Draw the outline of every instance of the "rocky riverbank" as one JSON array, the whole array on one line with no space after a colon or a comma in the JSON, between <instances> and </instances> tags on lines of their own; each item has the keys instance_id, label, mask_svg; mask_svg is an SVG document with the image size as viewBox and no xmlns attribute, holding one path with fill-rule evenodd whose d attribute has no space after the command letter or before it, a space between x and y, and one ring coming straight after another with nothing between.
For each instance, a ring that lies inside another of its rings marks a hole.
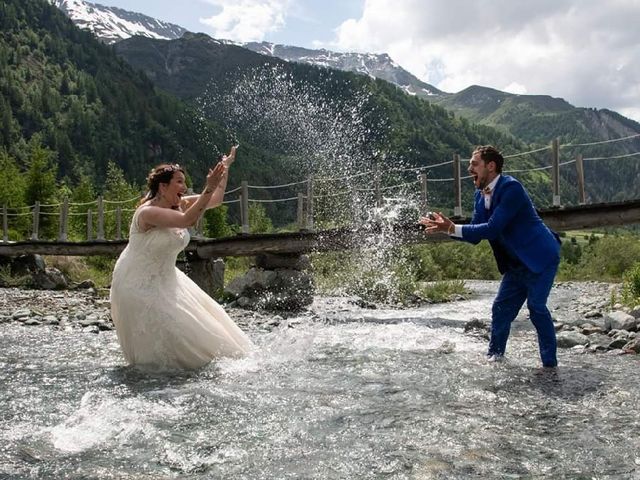
<instances>
[{"instance_id":1,"label":"rocky riverbank","mask_svg":"<svg viewBox=\"0 0 640 480\"><path fill-rule=\"evenodd\" d=\"M558 334L558 344L560 348L574 348L592 352L640 353L640 308L626 309L621 305L611 305L612 293L617 291L618 286L599 282L564 282L554 285L550 299L550 305ZM13 288L0 288L0 324L17 323L32 327L43 326L59 330L78 330L92 334L113 330L107 291L90 288L82 290L32 290ZM242 329L270 329L280 324L284 319L272 313L251 311L228 306L227 311ZM338 302L320 297L311 306L308 315L317 318L329 309L342 308L346 305L350 308L360 308L358 299L350 299ZM488 336L489 315L487 311L487 318L470 320L464 329L472 334ZM496 282L469 281L467 287L481 295L491 294L497 286ZM300 317L293 321L287 320L292 327ZM526 309L522 309L521 315L526 315Z\"/></svg>"}]
</instances>

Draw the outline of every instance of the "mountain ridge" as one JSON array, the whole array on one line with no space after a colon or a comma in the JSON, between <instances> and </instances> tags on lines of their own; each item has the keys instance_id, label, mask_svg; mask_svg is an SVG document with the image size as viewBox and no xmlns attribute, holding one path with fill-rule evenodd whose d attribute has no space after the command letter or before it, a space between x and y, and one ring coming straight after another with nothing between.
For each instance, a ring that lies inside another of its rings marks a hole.
<instances>
[{"instance_id":1,"label":"mountain ridge","mask_svg":"<svg viewBox=\"0 0 640 480\"><path fill-rule=\"evenodd\" d=\"M236 45L264 55L274 56L283 60L332 68L366 75L385 80L396 85L407 94L425 97L445 94L437 88L420 80L399 65L386 54L364 54L352 52L341 53L322 49L316 50L300 47L274 44L267 42L250 42L242 43L219 39L215 39L220 42ZM181 38L188 30L178 25L157 20L150 16L114 7L109 7L81 0L47 0L64 12L79 27L90 31L106 44L113 44L137 35L156 39L175 40Z\"/></svg>"}]
</instances>

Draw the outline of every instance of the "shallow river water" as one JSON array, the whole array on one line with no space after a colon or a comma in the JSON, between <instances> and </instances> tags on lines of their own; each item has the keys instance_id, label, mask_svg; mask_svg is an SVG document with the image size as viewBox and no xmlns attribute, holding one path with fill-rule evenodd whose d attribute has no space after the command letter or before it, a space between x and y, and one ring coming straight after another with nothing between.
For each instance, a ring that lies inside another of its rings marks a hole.
<instances>
[{"instance_id":1,"label":"shallow river water","mask_svg":"<svg viewBox=\"0 0 640 480\"><path fill-rule=\"evenodd\" d=\"M604 478L640 479L640 388L636 355L585 354L578 350L561 350L556 374L540 371L535 336L524 314L517 322L508 347L508 361L496 364L485 363L486 339L463 332L464 323L473 317L487 318L495 285L488 284L480 295L471 300L407 310L364 310L337 299L319 299L313 307L314 314L282 322L276 329L249 328L257 350L245 359L220 361L198 372L152 376L124 366L114 332L92 334L11 323L0 325L0 478L62 478L329 479ZM554 290L554 304L561 304L568 294Z\"/></svg>"}]
</instances>

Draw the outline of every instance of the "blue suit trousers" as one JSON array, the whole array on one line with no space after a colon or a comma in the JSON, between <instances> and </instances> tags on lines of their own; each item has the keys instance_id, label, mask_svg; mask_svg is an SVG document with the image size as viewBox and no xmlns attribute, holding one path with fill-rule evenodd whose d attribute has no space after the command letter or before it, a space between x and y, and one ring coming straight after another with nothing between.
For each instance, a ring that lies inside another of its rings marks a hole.
<instances>
[{"instance_id":1,"label":"blue suit trousers","mask_svg":"<svg viewBox=\"0 0 640 480\"><path fill-rule=\"evenodd\" d=\"M523 266L507 270L504 275L492 307L492 317L491 336L488 354L500 356L504 355L512 321L517 317L520 309L526 300L531 320L537 332L540 355L544 367L557 367L557 358L556 353L557 347L555 330L551 316L546 304L558 267L558 262L553 262L540 273L535 273Z\"/></svg>"}]
</instances>

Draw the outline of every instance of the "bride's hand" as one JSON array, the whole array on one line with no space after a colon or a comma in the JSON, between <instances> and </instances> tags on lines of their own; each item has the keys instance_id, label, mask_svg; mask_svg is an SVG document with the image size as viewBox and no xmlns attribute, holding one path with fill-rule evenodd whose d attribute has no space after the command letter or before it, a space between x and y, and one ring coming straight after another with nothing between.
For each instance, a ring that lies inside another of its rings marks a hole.
<instances>
[{"instance_id":1,"label":"bride's hand","mask_svg":"<svg viewBox=\"0 0 640 480\"><path fill-rule=\"evenodd\" d=\"M209 169L209 172L206 178L207 189L215 190L227 173L228 166L223 163L224 162L219 162L213 169Z\"/></svg>"},{"instance_id":2,"label":"bride's hand","mask_svg":"<svg viewBox=\"0 0 640 480\"><path fill-rule=\"evenodd\" d=\"M236 153L238 146L239 145L236 145L232 146L228 155L224 155L222 159L222 163L223 163L228 167L235 161Z\"/></svg>"}]
</instances>

